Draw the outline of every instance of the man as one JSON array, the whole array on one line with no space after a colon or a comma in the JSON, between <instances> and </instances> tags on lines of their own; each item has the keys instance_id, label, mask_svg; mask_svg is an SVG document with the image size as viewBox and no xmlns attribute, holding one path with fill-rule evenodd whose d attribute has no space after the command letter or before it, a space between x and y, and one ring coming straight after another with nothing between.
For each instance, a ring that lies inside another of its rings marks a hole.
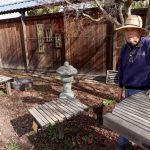
<instances>
[{"instance_id":1,"label":"man","mask_svg":"<svg viewBox=\"0 0 150 150\"><path fill-rule=\"evenodd\" d=\"M128 97L139 92L145 92L148 96L150 93L150 38L144 36L148 34L148 30L147 30L141 27L143 23L141 17L136 15L129 15L125 22L125 25L121 27L116 29L116 31L122 31L124 34L126 42L123 46L121 50L121 51L118 68L119 74L119 89L118 96L120 100L123 99L123 89L125 89L125 97ZM128 146L129 142L125 137L120 136L118 140L118 144L116 150L126 150Z\"/></svg>"}]
</instances>

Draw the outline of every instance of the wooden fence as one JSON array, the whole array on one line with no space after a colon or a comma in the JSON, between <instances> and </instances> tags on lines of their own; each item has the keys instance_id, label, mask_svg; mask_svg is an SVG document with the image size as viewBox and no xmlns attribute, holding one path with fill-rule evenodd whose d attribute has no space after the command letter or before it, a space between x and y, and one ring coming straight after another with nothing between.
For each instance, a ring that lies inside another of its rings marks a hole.
<instances>
[{"instance_id":1,"label":"wooden fence","mask_svg":"<svg viewBox=\"0 0 150 150\"><path fill-rule=\"evenodd\" d=\"M118 35L113 38L114 34L113 27L110 23L105 20L98 22L92 22L87 19L80 17L80 18L70 15L66 20L62 12L57 14L52 14L40 16L29 17L25 17L24 22L24 29L21 22L21 18L1 20L0 23L0 68L23 69L27 68L31 70L54 71L63 64L66 59L70 62L69 63L79 70L79 73L94 75L105 75L107 70L115 68L118 58L122 42ZM97 16L99 12L97 11L91 11L91 13ZM145 16L144 10L142 15Z\"/></svg>"}]
</instances>

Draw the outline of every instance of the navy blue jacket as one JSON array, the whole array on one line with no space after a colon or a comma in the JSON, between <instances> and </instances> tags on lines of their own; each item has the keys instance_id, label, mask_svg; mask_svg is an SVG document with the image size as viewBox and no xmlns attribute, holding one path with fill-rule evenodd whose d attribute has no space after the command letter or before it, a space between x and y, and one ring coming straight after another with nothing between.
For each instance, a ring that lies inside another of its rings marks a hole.
<instances>
[{"instance_id":1,"label":"navy blue jacket","mask_svg":"<svg viewBox=\"0 0 150 150\"><path fill-rule=\"evenodd\" d=\"M131 48L127 42L122 48L120 57L119 62L119 87L123 87L124 85L126 88L130 88L145 89L143 88L149 89L150 87L150 38L146 37L141 37L140 41L131 51Z\"/></svg>"}]
</instances>

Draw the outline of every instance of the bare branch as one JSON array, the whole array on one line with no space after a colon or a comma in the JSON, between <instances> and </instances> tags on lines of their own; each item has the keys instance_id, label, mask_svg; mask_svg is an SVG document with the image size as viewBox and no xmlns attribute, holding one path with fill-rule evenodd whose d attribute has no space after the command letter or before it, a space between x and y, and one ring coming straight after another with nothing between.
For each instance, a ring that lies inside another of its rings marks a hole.
<instances>
[{"instance_id":1,"label":"bare branch","mask_svg":"<svg viewBox=\"0 0 150 150\"><path fill-rule=\"evenodd\" d=\"M149 1L149 7L148 8L146 20L145 27L147 29L150 31L150 16L149 18L150 14L150 0ZM150 32L149 35L150 37Z\"/></svg>"},{"instance_id":2,"label":"bare branch","mask_svg":"<svg viewBox=\"0 0 150 150\"><path fill-rule=\"evenodd\" d=\"M119 6L118 10L119 8L119 15L121 22L122 26L124 23L123 11L124 3L122 2L120 2Z\"/></svg>"},{"instance_id":3,"label":"bare branch","mask_svg":"<svg viewBox=\"0 0 150 150\"><path fill-rule=\"evenodd\" d=\"M118 22L118 21L105 11L105 9L103 8L98 0L95 0L96 3L99 8L103 14L105 18L114 24L118 26L122 25Z\"/></svg>"},{"instance_id":4,"label":"bare branch","mask_svg":"<svg viewBox=\"0 0 150 150\"><path fill-rule=\"evenodd\" d=\"M105 18L103 17L101 17L96 19L85 13L83 13L83 17L84 16L90 19L90 20L95 21L97 22L102 20L103 19Z\"/></svg>"},{"instance_id":5,"label":"bare branch","mask_svg":"<svg viewBox=\"0 0 150 150\"><path fill-rule=\"evenodd\" d=\"M72 4L74 3L69 2L71 1L65 0L66 3L70 5L66 7L70 8L69 7L73 9L77 12L80 11L76 8L78 7L74 7L76 6Z\"/></svg>"},{"instance_id":6,"label":"bare branch","mask_svg":"<svg viewBox=\"0 0 150 150\"><path fill-rule=\"evenodd\" d=\"M125 10L126 16L132 15L131 14L131 7L134 0L125 0Z\"/></svg>"},{"instance_id":7,"label":"bare branch","mask_svg":"<svg viewBox=\"0 0 150 150\"><path fill-rule=\"evenodd\" d=\"M116 19L106 12L104 8L103 8L98 0L94 0L96 3L98 7L102 13L104 18L105 18L114 24L118 26L122 26L121 25ZM63 0L70 6L66 6L72 8L73 9L77 12L79 12L78 8L76 7L75 6L75 5L68 0ZM102 17L95 19L96 18L91 18L93 17L87 14L82 12L82 15L89 18L90 19L94 21L98 21L102 20Z\"/></svg>"}]
</instances>

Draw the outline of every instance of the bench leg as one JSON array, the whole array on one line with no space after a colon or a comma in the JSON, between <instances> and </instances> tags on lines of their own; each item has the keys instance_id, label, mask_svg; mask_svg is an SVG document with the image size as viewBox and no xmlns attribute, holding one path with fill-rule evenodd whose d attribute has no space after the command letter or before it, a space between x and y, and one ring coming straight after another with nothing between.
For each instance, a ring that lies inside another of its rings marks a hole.
<instances>
[{"instance_id":1,"label":"bench leg","mask_svg":"<svg viewBox=\"0 0 150 150\"><path fill-rule=\"evenodd\" d=\"M64 127L63 123L60 123L58 126L59 138L59 139L63 139L64 137Z\"/></svg>"},{"instance_id":2,"label":"bench leg","mask_svg":"<svg viewBox=\"0 0 150 150\"><path fill-rule=\"evenodd\" d=\"M32 128L35 132L36 133L37 133L39 128L38 124L34 121L32 123Z\"/></svg>"},{"instance_id":3,"label":"bench leg","mask_svg":"<svg viewBox=\"0 0 150 150\"><path fill-rule=\"evenodd\" d=\"M10 82L7 82L6 85L6 91L8 95L12 95Z\"/></svg>"},{"instance_id":4,"label":"bench leg","mask_svg":"<svg viewBox=\"0 0 150 150\"><path fill-rule=\"evenodd\" d=\"M98 125L102 125L103 123L103 104L102 103L93 107L93 112L96 113L96 117Z\"/></svg>"}]
</instances>

